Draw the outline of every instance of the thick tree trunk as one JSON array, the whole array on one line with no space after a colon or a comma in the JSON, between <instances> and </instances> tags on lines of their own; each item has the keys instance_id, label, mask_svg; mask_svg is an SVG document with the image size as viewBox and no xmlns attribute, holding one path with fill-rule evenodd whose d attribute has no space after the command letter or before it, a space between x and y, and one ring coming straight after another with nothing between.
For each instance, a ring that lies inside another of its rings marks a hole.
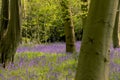
<instances>
[{"instance_id":1,"label":"thick tree trunk","mask_svg":"<svg viewBox=\"0 0 120 80\"><path fill-rule=\"evenodd\" d=\"M113 32L113 39L112 37L113 41L113 46L114 48L118 48L119 46L119 39L118 34L119 22L119 16L120 12L119 11L120 7L119 9L120 5L120 1L118 4L118 9L117 10L115 22Z\"/></svg>"},{"instance_id":2,"label":"thick tree trunk","mask_svg":"<svg viewBox=\"0 0 120 80\"><path fill-rule=\"evenodd\" d=\"M65 32L66 46L66 52L68 52L72 53L76 51L75 46L75 38L74 27L72 19L72 15L71 8L70 8L68 0L63 0L60 2L62 9L62 13L63 11L62 16L64 24Z\"/></svg>"},{"instance_id":3,"label":"thick tree trunk","mask_svg":"<svg viewBox=\"0 0 120 80\"><path fill-rule=\"evenodd\" d=\"M2 55L2 57L1 55L3 66L5 67L6 64L12 61L13 63L15 53L16 51L16 49L18 45L20 38L20 28L21 24L20 21L21 23L20 16L20 8L19 10L20 6L20 0L10 0L10 19L8 28L6 33L3 37L1 41L1 43L0 47L1 47L0 51Z\"/></svg>"},{"instance_id":4,"label":"thick tree trunk","mask_svg":"<svg viewBox=\"0 0 120 80\"><path fill-rule=\"evenodd\" d=\"M91 3L88 15L87 24L84 30L82 43L81 47L80 52L78 63L76 75L75 80L109 80L109 58L110 52L109 48L111 43L112 37L113 28L115 19L116 12L118 0L91 0Z\"/></svg>"}]
</instances>

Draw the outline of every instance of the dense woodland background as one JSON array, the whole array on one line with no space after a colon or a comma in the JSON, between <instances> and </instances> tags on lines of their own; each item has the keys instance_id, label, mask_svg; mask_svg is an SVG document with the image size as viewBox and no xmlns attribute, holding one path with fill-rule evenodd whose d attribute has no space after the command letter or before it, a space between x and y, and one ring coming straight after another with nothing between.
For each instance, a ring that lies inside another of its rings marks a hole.
<instances>
[{"instance_id":1,"label":"dense woodland background","mask_svg":"<svg viewBox=\"0 0 120 80\"><path fill-rule=\"evenodd\" d=\"M62 17L62 13L60 3L60 1L56 0L45 0L41 1L37 0L22 0L22 14L23 12L22 21L22 25L21 30L22 28L22 41L26 43L29 42L39 43L52 42L65 41L65 36L63 22ZM70 0L69 2L70 4L72 15L74 25L75 29L76 40L81 40L81 35L80 35L82 32L82 26L81 15L83 15L83 14L87 16L87 12L83 13L81 11L81 7L80 7L82 3L80 1L81 0ZM86 3L83 3L84 4L86 5Z\"/></svg>"}]
</instances>

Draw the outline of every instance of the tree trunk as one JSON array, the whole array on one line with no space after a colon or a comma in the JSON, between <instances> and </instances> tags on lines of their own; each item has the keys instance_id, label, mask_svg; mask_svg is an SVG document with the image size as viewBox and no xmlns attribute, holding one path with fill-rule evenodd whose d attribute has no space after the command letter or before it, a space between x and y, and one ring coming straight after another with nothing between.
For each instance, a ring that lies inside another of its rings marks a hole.
<instances>
[{"instance_id":1,"label":"tree trunk","mask_svg":"<svg viewBox=\"0 0 120 80\"><path fill-rule=\"evenodd\" d=\"M9 9L8 4L9 6L9 0L2 0L1 14L1 18L0 27L0 40L1 40L3 35L7 28L8 24L9 13Z\"/></svg>"},{"instance_id":2,"label":"tree trunk","mask_svg":"<svg viewBox=\"0 0 120 80\"><path fill-rule=\"evenodd\" d=\"M8 20L9 16L9 10L8 6L9 4L9 0L2 0L2 1L1 5L2 3L1 11L1 15L0 28L0 43L2 39L5 32L6 32L8 25L9 18ZM3 59L0 58L0 62L3 62L1 60ZM0 52L0 56L2 55Z\"/></svg>"},{"instance_id":3,"label":"tree trunk","mask_svg":"<svg viewBox=\"0 0 120 80\"><path fill-rule=\"evenodd\" d=\"M6 34L4 35L2 40L1 41L1 46L0 44L1 50L0 51L2 55L1 57L2 59L3 67L5 67L7 63L11 62L12 61L13 63L15 53L16 51L16 49L18 45L20 38L20 28L21 24L20 21L21 23L20 17L21 13L20 12L20 7L21 5L20 0L10 0L10 18L8 28Z\"/></svg>"},{"instance_id":4,"label":"tree trunk","mask_svg":"<svg viewBox=\"0 0 120 80\"><path fill-rule=\"evenodd\" d=\"M119 9L120 5L120 1L118 4L118 9L117 9L115 22L113 32L113 46L114 48L118 48L119 46L119 39L118 34L119 22L119 13L120 15L119 11L120 7Z\"/></svg>"},{"instance_id":5,"label":"tree trunk","mask_svg":"<svg viewBox=\"0 0 120 80\"><path fill-rule=\"evenodd\" d=\"M82 24L82 31L84 30L84 28L86 24L87 17L88 11L88 0L81 0L81 12ZM81 40L83 36L83 33L83 32L82 33L81 35L80 33L81 36Z\"/></svg>"},{"instance_id":6,"label":"tree trunk","mask_svg":"<svg viewBox=\"0 0 120 80\"><path fill-rule=\"evenodd\" d=\"M81 47L80 52L78 63L77 70L75 78L75 80L109 80L109 60L110 50L110 46L112 39L112 35L113 29L116 13L116 11L115 11L117 8L118 0L91 0L90 8L89 11L86 26L84 29L83 38Z\"/></svg>"},{"instance_id":7,"label":"tree trunk","mask_svg":"<svg viewBox=\"0 0 120 80\"><path fill-rule=\"evenodd\" d=\"M72 19L72 14L71 9L69 3L69 1L67 0L63 0L60 2L62 9L63 14L62 12L62 14L63 22L65 30L66 46L66 52L68 52L72 53L76 51L75 46L75 38L74 27Z\"/></svg>"},{"instance_id":8,"label":"tree trunk","mask_svg":"<svg viewBox=\"0 0 120 80\"><path fill-rule=\"evenodd\" d=\"M87 16L88 12L88 0L81 0L81 15L83 27L82 25L83 29L86 23Z\"/></svg>"}]
</instances>

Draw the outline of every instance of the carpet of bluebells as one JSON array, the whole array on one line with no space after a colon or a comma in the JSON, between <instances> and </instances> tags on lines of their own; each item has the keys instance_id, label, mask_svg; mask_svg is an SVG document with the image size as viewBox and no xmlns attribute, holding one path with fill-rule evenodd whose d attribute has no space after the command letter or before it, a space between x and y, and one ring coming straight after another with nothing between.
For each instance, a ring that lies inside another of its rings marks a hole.
<instances>
[{"instance_id":1,"label":"carpet of bluebells","mask_svg":"<svg viewBox=\"0 0 120 80\"><path fill-rule=\"evenodd\" d=\"M4 68L0 67L0 80L74 80L74 76L75 76L77 62L76 57L78 58L79 57L72 55L74 54L66 53L65 52L65 43L50 43L48 44L25 45L20 45L17 50L16 57L15 55L15 60L14 64L9 64L7 67L7 69L2 69ZM110 80L120 80L120 48L116 48L116 49L111 48L110 61ZM78 53L77 54L79 53L80 47L81 42L76 42L76 48Z\"/></svg>"}]
</instances>

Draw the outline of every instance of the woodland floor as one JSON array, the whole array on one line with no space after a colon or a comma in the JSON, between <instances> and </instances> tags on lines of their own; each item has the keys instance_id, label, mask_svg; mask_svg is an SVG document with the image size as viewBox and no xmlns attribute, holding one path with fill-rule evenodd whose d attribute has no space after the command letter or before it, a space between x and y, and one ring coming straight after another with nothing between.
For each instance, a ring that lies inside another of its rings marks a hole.
<instances>
[{"instance_id":1,"label":"woodland floor","mask_svg":"<svg viewBox=\"0 0 120 80\"><path fill-rule=\"evenodd\" d=\"M52 43L50 44L45 44L27 45L19 45L21 46L17 49L17 53L16 53L14 65L12 64L7 66L7 69L0 68L0 80L74 80L75 72L76 72L77 60L75 60L79 57L77 55L75 56L69 53L65 53L65 43ZM110 80L120 80L120 48L116 48L116 49L111 48L110 63ZM78 53L80 49L80 46L81 42L76 42L76 47Z\"/></svg>"}]
</instances>

